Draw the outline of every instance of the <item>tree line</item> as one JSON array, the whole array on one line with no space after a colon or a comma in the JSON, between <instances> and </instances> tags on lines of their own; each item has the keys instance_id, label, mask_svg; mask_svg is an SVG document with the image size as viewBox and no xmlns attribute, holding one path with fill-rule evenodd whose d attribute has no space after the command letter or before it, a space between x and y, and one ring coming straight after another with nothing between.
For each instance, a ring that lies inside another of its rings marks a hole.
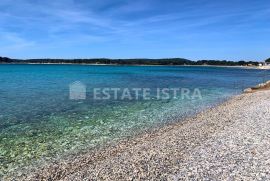
<instances>
[{"instance_id":1,"label":"tree line","mask_svg":"<svg viewBox=\"0 0 270 181\"><path fill-rule=\"evenodd\" d=\"M6 57L0 57L0 63L28 64L31 63L50 64L48 63L55 64L92 64L125 65L210 65L231 66L246 66L250 65L257 66L259 65L259 62L253 61L238 61L216 60L202 60L194 61L182 58L174 58L152 59L109 59L105 58L89 59L29 59L23 60L17 59L13 59ZM266 61L270 62L270 58L266 60Z\"/></svg>"}]
</instances>

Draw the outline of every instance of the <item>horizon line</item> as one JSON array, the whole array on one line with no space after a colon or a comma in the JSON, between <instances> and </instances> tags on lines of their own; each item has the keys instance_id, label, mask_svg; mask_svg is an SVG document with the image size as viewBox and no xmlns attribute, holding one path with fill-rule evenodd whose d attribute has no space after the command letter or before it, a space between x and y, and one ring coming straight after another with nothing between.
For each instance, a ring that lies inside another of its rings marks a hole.
<instances>
[{"instance_id":1,"label":"horizon line","mask_svg":"<svg viewBox=\"0 0 270 181\"><path fill-rule=\"evenodd\" d=\"M41 60L48 59L55 60L59 59L65 60L88 59L102 59L119 60L126 60L139 59L143 60L144 59L154 60L167 59L184 59L192 61L212 60L217 61L231 61L235 62L244 61L248 62L251 61L260 62L264 62L268 59L267 58L264 60L259 60L241 59L233 59L235 60L227 59L214 59L212 58L208 59L204 58L200 59L195 59L197 60L187 58L179 57L175 57L151 58L145 58L147 57L139 58L117 58L99 57L100 58L96 57L78 58L48 58L50 57L42 58L15 58L7 56L0 56L2 58L6 58L20 60L36 60L34 59Z\"/></svg>"}]
</instances>

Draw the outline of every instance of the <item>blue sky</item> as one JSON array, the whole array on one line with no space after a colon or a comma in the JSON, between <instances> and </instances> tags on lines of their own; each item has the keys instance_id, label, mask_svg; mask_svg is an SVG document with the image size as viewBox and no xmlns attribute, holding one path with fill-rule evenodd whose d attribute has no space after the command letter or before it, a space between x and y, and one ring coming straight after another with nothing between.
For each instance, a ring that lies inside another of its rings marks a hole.
<instances>
[{"instance_id":1,"label":"blue sky","mask_svg":"<svg viewBox=\"0 0 270 181\"><path fill-rule=\"evenodd\" d=\"M195 60L200 59L255 60L263 60L270 57L270 0L229 0L225 1L211 0L87 0L0 0L0 56L8 56L14 58L94 58L98 57L119 58L148 58L181 57Z\"/></svg>"}]
</instances>

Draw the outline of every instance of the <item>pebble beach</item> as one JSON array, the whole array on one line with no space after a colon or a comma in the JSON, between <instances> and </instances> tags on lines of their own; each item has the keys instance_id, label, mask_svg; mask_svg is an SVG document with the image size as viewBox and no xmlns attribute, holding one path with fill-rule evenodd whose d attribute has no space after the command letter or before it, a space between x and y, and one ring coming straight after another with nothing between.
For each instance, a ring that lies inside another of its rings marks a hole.
<instances>
[{"instance_id":1,"label":"pebble beach","mask_svg":"<svg viewBox=\"0 0 270 181\"><path fill-rule=\"evenodd\" d=\"M248 93L237 96L218 106L200 113L193 117L163 127L122 141L116 144L92 150L82 154L69 156L64 160L59 160L41 167L33 168L29 171L7 176L3 180L115 180L269 180L270 178L270 113L270 90L264 90L251 93Z\"/></svg>"}]
</instances>

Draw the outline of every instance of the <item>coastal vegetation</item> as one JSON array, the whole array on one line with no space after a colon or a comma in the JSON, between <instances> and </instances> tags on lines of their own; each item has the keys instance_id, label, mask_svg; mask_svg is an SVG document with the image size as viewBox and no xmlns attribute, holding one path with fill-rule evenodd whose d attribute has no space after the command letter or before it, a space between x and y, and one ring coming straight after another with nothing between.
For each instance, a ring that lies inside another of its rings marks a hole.
<instances>
[{"instance_id":1,"label":"coastal vegetation","mask_svg":"<svg viewBox=\"0 0 270 181\"><path fill-rule=\"evenodd\" d=\"M270 58L269 58L265 60L265 62L270 63Z\"/></svg>"},{"instance_id":2,"label":"coastal vegetation","mask_svg":"<svg viewBox=\"0 0 270 181\"><path fill-rule=\"evenodd\" d=\"M24 59L26 60L18 59L13 59L6 57L0 57L0 63L8 63L33 64L35 63L40 64L63 64L92 64L125 65L206 65L227 66L258 66L260 62L252 61L237 61L217 60L202 60L194 61L182 58L173 58L151 59L110 59L104 58L82 59ZM270 59L266 60L270 62Z\"/></svg>"}]
</instances>

